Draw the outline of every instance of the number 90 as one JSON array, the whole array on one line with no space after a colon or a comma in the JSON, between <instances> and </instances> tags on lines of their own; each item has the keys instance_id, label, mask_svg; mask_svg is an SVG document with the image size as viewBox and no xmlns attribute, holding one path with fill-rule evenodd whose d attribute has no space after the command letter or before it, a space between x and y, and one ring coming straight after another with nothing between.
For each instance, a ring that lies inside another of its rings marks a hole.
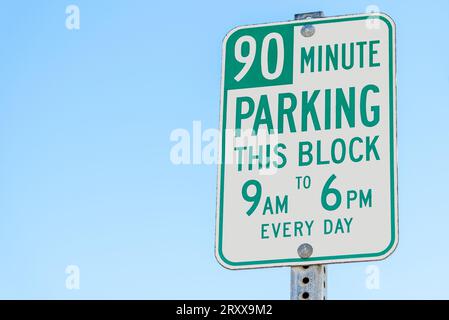
<instances>
[{"instance_id":1,"label":"number 90","mask_svg":"<svg viewBox=\"0 0 449 320\"><path fill-rule=\"evenodd\" d=\"M282 73L284 65L284 44L282 36L278 33L270 33L265 36L262 42L261 53L261 71L264 78L268 80L273 80L278 78ZM235 59L239 62L244 64L242 68L234 78L238 82L243 79L251 68L254 62L257 48L255 39L252 36L246 35L241 37L236 41L234 51ZM270 44L273 40L275 42L277 51L277 58L274 71L270 73L268 58L269 56ZM243 54L243 44L247 44L249 49L246 55Z\"/></svg>"}]
</instances>

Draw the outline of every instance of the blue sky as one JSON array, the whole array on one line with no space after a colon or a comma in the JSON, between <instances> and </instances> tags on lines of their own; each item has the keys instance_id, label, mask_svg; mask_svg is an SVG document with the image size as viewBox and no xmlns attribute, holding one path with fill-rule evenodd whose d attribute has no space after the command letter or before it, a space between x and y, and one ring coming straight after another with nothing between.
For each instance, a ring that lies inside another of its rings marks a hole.
<instances>
[{"instance_id":1,"label":"blue sky","mask_svg":"<svg viewBox=\"0 0 449 320\"><path fill-rule=\"evenodd\" d=\"M177 127L192 131L192 121L199 120L203 129L218 128L222 39L229 30L239 25L290 20L295 13L322 10L329 16L363 12L372 3L394 18L397 26L397 46L400 239L398 249L390 258L382 262L329 265L329 299L449 298L449 278L442 275L448 262L449 187L447 120L449 116L449 44L447 40L449 9L448 1L375 1L193 1L19 1L0 4L0 219L0 298L35 298L212 299L289 299L289 268L231 271L222 268L214 258L216 167L212 165L173 165L170 159L170 133ZM65 9L71 3L80 7L80 30L67 30ZM67 264L80 267L80 290L68 290L65 285ZM371 265L378 266L380 288L372 291L366 287L366 268Z\"/></svg>"}]
</instances>

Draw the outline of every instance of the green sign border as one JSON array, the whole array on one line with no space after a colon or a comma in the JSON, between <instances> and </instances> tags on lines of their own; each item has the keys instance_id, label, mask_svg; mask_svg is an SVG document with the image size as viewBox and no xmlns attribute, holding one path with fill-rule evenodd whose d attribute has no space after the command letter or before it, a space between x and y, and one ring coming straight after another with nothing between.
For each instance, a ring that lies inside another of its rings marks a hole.
<instances>
[{"instance_id":1,"label":"green sign border","mask_svg":"<svg viewBox=\"0 0 449 320\"><path fill-rule=\"evenodd\" d=\"M394 43L393 42L393 27L389 19L383 14L371 14L367 15L363 15L313 20L313 24L319 24L362 20L376 17L385 22L388 27L389 39L389 62L390 66L389 75L389 82L390 97L389 101L390 107L389 117L390 123L390 183L391 205L391 240L387 248L379 252L374 253L342 255L302 258L277 259L271 260L250 261L236 262L231 261L224 256L222 244L223 244L223 204L224 186L225 164L225 137L227 109L227 90L224 89L224 83L222 90L225 90L223 95L222 126L222 143L220 173L219 205L218 248L217 252L220 259L229 266L250 266L260 266L277 264L299 263L304 262L323 261L338 260L372 258L384 255L397 244L396 239L396 224L395 177L395 134L394 129L395 119L394 114L395 98L394 100L395 86L394 82L395 66L393 52ZM251 26L237 28L230 32L226 38L226 41L232 33L243 28L250 29L270 26L274 26L277 24L265 24L267 25ZM310 21L304 22L296 22L291 22L292 26L298 26L306 24L310 24ZM223 63L225 64L226 54L223 54ZM289 23L279 23L280 26ZM226 42L224 47L226 51Z\"/></svg>"}]
</instances>

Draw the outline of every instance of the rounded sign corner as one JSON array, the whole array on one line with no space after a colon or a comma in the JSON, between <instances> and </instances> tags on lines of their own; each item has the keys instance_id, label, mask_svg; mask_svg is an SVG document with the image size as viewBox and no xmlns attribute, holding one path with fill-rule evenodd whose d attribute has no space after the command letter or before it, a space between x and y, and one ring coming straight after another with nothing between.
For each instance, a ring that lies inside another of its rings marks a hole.
<instances>
[{"instance_id":1,"label":"rounded sign corner","mask_svg":"<svg viewBox=\"0 0 449 320\"><path fill-rule=\"evenodd\" d=\"M234 34L240 30L247 28L246 27L246 26L238 26L234 27L227 32L223 38L222 43L223 48L226 48L227 43L230 37Z\"/></svg>"},{"instance_id":2,"label":"rounded sign corner","mask_svg":"<svg viewBox=\"0 0 449 320\"><path fill-rule=\"evenodd\" d=\"M215 257L218 263L224 268L230 270L235 270L237 269L234 263L228 260L224 255L221 249L218 245L215 249Z\"/></svg>"},{"instance_id":3,"label":"rounded sign corner","mask_svg":"<svg viewBox=\"0 0 449 320\"><path fill-rule=\"evenodd\" d=\"M384 12L380 12L376 14L381 18L381 20L385 22L388 28L394 30L396 29L396 24L394 20L391 16Z\"/></svg>"},{"instance_id":4,"label":"rounded sign corner","mask_svg":"<svg viewBox=\"0 0 449 320\"><path fill-rule=\"evenodd\" d=\"M395 232L394 237L390 242L386 249L381 252L383 253L379 256L378 260L383 260L387 258L393 254L396 250L399 242L399 238L397 232L396 234Z\"/></svg>"}]
</instances>

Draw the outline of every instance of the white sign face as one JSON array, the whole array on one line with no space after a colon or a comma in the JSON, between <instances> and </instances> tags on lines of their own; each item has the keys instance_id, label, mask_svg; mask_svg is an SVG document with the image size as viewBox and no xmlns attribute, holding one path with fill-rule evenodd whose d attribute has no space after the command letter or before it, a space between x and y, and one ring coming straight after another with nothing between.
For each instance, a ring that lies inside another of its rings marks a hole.
<instances>
[{"instance_id":1,"label":"white sign face","mask_svg":"<svg viewBox=\"0 0 449 320\"><path fill-rule=\"evenodd\" d=\"M395 67L395 26L391 18L383 14L366 14L240 27L233 30L226 36L223 46L221 117L220 123L222 135L219 158L216 245L216 257L223 266L233 269L334 263L383 259L394 251L398 240Z\"/></svg>"}]
</instances>

